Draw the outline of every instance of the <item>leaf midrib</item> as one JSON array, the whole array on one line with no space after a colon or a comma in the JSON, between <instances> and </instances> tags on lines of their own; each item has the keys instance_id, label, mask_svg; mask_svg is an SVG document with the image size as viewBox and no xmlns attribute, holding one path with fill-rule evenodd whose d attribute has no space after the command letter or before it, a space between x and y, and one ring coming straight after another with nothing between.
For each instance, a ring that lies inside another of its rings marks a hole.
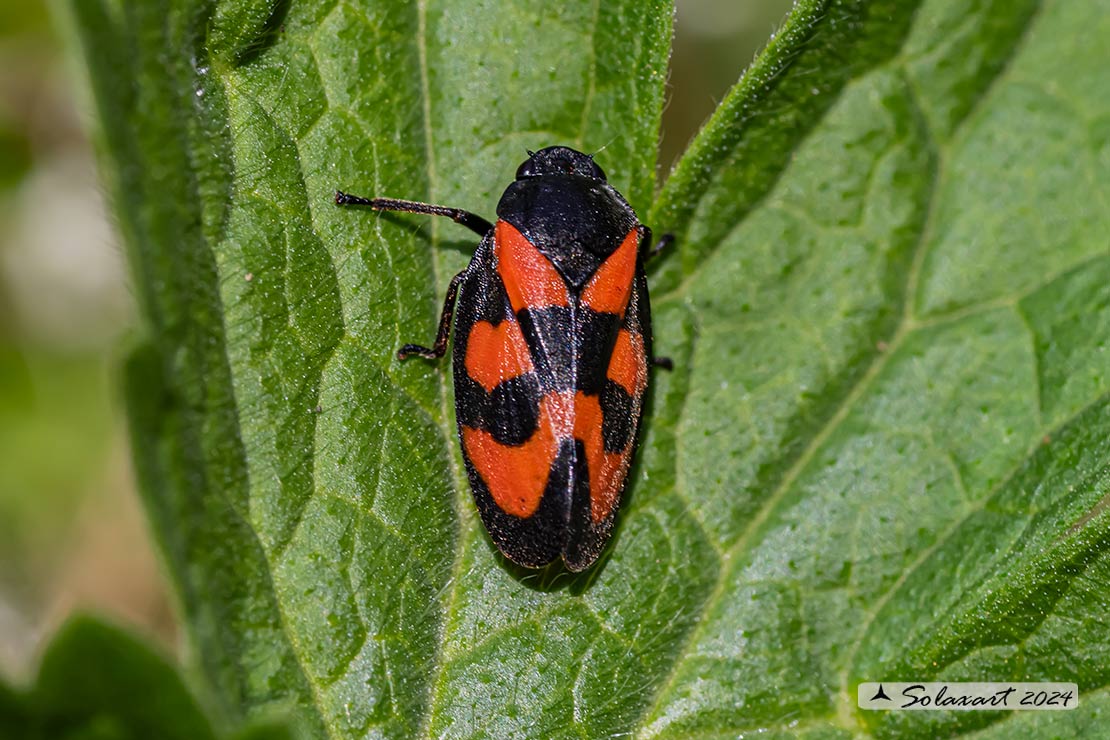
<instances>
[{"instance_id":1,"label":"leaf midrib","mask_svg":"<svg viewBox=\"0 0 1110 740\"><path fill-rule=\"evenodd\" d=\"M427 701L418 732L420 736L431 738L435 710L441 699L441 690L446 680L448 635L450 631L449 622L458 598L458 586L463 569L465 553L464 542L469 528L464 497L467 490L465 477L449 426L450 415L448 384L449 375L445 362L439 362L436 369L440 408L440 420L434 426L443 435L454 486L453 499L456 523L454 560L449 578L444 587L448 593L441 610L442 618L439 643L435 651L434 666L427 688ZM416 5L417 19L417 52L419 61L421 88L420 88L428 185L428 202L435 203L439 187L437 175L430 83L427 58L427 0L418 0ZM444 271L438 251L440 219L433 218L428 246L428 257L432 265L433 293L445 282L440 278Z\"/></svg>"},{"instance_id":2,"label":"leaf midrib","mask_svg":"<svg viewBox=\"0 0 1110 740\"><path fill-rule=\"evenodd\" d=\"M446 637L451 631L450 620L457 602L466 549L469 543L473 508L469 492L469 484L455 440L455 433L450 427L451 412L449 387L450 377L446 362L441 364L437 371L443 426L435 425L443 433L450 461L455 488L454 503L458 525L455 542L455 556L450 576L444 587L450 591L443 606L442 638L436 652L427 708L418 734L432 738L432 725L446 680L446 671L452 657ZM437 203L438 184L431 107L431 94L427 61L427 0L417 0L418 24L417 46L421 73L421 97L429 190L429 202ZM590 76L579 122L579 133L575 140L578 149L583 149L588 119L596 93L597 69L596 39L600 17L601 0L594 0L590 33ZM433 266L433 285L437 288L446 282L442 277L444 271L438 248L440 219L433 219L429 250ZM558 605L550 602L534 617L538 620ZM584 730L578 722L574 725L581 735ZM608 630L603 620L597 619L602 628Z\"/></svg>"}]
</instances>

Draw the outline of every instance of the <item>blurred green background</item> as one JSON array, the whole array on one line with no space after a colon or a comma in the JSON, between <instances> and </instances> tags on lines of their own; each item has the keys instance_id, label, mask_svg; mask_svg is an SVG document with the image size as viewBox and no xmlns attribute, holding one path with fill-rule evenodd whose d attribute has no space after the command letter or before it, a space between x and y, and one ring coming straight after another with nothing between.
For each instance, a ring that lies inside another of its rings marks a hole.
<instances>
[{"instance_id":1,"label":"blurred green background","mask_svg":"<svg viewBox=\"0 0 1110 740\"><path fill-rule=\"evenodd\" d=\"M123 256L99 187L87 132L91 114L81 71L65 53L43 0L0 3L0 675L21 680L28 676L42 642L74 607L92 608L172 643L174 632L172 611L133 487L116 371L136 324ZM660 165L665 171L788 11L790 0L678 0L675 45Z\"/></svg>"}]
</instances>

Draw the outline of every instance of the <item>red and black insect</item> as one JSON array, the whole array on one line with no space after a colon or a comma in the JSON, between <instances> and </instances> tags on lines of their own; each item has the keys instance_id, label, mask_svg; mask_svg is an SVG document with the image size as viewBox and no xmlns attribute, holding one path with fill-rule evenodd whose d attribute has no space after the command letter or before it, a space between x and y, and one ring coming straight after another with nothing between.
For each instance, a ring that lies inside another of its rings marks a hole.
<instances>
[{"instance_id":1,"label":"red and black insect","mask_svg":"<svg viewBox=\"0 0 1110 740\"><path fill-rule=\"evenodd\" d=\"M557 145L529 155L498 203L496 223L454 208L383 198L368 199L336 192L336 204L446 216L483 236L470 264L450 282L434 346L404 345L397 354L401 360L413 355L434 359L445 355L453 314L455 318L453 361L457 428L475 501L490 536L507 558L526 567L541 567L561 557L570 571L581 571L595 562L609 540L635 448L651 363L669 367L668 359L652 360L650 310L643 261L650 252L651 233L589 155Z\"/></svg>"}]
</instances>

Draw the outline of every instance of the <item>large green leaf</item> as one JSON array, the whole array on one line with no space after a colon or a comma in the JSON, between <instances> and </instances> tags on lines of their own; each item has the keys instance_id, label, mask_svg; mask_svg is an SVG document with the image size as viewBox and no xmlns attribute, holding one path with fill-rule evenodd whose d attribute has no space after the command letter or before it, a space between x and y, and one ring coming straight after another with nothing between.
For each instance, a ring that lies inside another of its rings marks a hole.
<instances>
[{"instance_id":1,"label":"large green leaf","mask_svg":"<svg viewBox=\"0 0 1110 740\"><path fill-rule=\"evenodd\" d=\"M117 629L87 617L79 616L70 619L59 631L44 654L35 684L23 693L12 692L0 683L0 737L11 738L65 740L81 738L112 740L159 738L166 740L213 740L213 730L172 666L136 639Z\"/></svg>"},{"instance_id":2,"label":"large green leaf","mask_svg":"<svg viewBox=\"0 0 1110 740\"><path fill-rule=\"evenodd\" d=\"M0 680L0 737L23 740L214 740L217 735L175 667L133 635L89 616L79 615L70 618L53 637L42 658L35 684L22 691L13 691ZM291 740L290 731L280 725L261 721L234 734L234 740Z\"/></svg>"},{"instance_id":3,"label":"large green leaf","mask_svg":"<svg viewBox=\"0 0 1110 740\"><path fill-rule=\"evenodd\" d=\"M672 9L664 2L185 3L72 2L102 123L107 176L131 255L149 339L129 363L129 397L142 487L214 702L231 718L282 708L311 736L728 736L761 729L780 734L929 737L984 728L1001 736L1071 734L1093 726L1106 702L1108 485L1110 288L1107 212L1110 110L1106 3L802 1L650 203ZM338 210L329 202L333 189L425 199L489 213L524 150L556 142L591 150L656 231L674 230L680 245L653 274L656 344L678 367L658 378L633 487L607 562L580 576L514 569L495 553L474 513L453 438L447 368L393 359L400 343L430 340L442 291L475 240L453 224ZM859 680L1077 680L1083 708L1055 714L865 714L854 708Z\"/></svg>"}]
</instances>

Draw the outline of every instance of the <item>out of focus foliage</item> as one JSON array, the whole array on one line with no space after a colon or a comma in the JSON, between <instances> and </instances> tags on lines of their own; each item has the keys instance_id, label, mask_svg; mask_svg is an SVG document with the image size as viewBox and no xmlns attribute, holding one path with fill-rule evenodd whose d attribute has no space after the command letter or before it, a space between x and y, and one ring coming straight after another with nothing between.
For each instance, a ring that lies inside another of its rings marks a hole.
<instances>
[{"instance_id":1,"label":"out of focus foliage","mask_svg":"<svg viewBox=\"0 0 1110 740\"><path fill-rule=\"evenodd\" d=\"M73 80L44 2L0 2L0 672L23 671L43 636L78 599L153 624L166 624L161 588L135 508L112 373L132 314L121 258L108 225L81 113L87 106L75 100Z\"/></svg>"}]
</instances>

